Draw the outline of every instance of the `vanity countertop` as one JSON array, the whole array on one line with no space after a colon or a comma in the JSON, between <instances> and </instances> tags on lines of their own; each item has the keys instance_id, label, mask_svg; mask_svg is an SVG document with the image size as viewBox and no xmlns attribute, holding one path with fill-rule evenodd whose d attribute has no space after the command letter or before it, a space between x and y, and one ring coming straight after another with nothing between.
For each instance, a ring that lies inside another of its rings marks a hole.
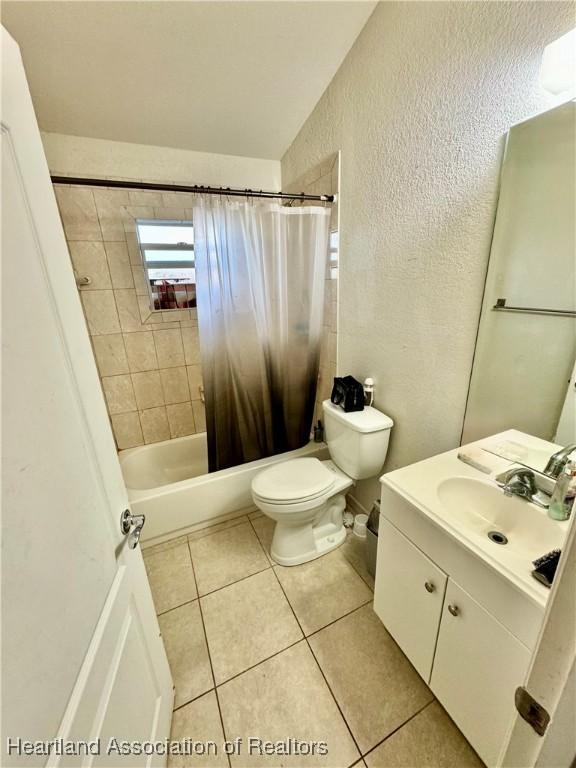
<instances>
[{"instance_id":1,"label":"vanity countertop","mask_svg":"<svg viewBox=\"0 0 576 768\"><path fill-rule=\"evenodd\" d=\"M537 469L553 453L561 447L515 430L508 430L388 473L381 477L381 483L394 491L419 510L427 519L512 584L538 605L544 606L550 591L531 576L532 560L557 547L561 548L571 521L559 522L550 519L545 510L519 498L505 496L494 480L497 475L520 463L527 463L529 457L535 457ZM457 458L462 452L486 459L484 472ZM501 530L507 533L508 544L503 546L495 543L487 535L488 529ZM492 452L496 449L508 455L522 457L523 461L499 457Z\"/></svg>"}]
</instances>

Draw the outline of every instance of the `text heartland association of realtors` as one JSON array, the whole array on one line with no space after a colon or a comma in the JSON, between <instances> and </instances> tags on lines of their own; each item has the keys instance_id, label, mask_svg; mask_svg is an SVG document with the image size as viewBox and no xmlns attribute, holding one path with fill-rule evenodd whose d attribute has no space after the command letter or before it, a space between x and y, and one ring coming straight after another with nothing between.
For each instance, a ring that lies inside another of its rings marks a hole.
<instances>
[{"instance_id":1,"label":"text heartland association of realtors","mask_svg":"<svg viewBox=\"0 0 576 768\"><path fill-rule=\"evenodd\" d=\"M216 755L220 753L231 755L249 754L254 755L328 755L328 744L323 741L302 741L291 737L281 741L269 741L256 737L238 738L224 742L219 746L215 741L197 741L187 738L175 741L167 739L155 741L136 741L122 740L112 736L104 745L99 738L88 741L75 741L59 738L47 741L38 741L7 737L6 742L6 754L11 755L28 755L55 756L98 755L104 754L121 756L138 755Z\"/></svg>"}]
</instances>

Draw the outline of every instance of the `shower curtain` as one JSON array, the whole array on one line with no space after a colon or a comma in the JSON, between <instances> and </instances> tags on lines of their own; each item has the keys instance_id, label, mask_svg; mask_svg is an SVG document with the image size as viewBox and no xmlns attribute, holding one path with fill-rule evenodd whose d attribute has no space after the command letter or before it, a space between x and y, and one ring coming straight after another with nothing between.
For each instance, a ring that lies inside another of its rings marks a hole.
<instances>
[{"instance_id":1,"label":"shower curtain","mask_svg":"<svg viewBox=\"0 0 576 768\"><path fill-rule=\"evenodd\" d=\"M216 196L198 196L193 211L198 316L204 380L209 461L209 470L214 471L301 447L308 441L315 401L323 319L324 283L326 275L330 212L324 207L286 207L273 202L238 201Z\"/></svg>"}]
</instances>

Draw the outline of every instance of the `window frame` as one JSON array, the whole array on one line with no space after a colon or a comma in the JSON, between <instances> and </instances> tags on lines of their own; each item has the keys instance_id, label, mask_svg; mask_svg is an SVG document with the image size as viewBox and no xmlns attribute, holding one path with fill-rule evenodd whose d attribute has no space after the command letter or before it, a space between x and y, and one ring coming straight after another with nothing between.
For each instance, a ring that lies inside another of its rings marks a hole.
<instances>
[{"instance_id":1,"label":"window frame","mask_svg":"<svg viewBox=\"0 0 576 768\"><path fill-rule=\"evenodd\" d=\"M178 312L183 310L179 308L165 309L155 309L154 304L154 298L148 268L183 268L182 262L172 262L168 261L156 262L148 262L146 258L146 251L160 250L165 251L192 252L191 266L195 269L194 244L182 243L173 244L169 243L147 242L142 241L140 235L140 226L167 227L186 227L191 229L193 234L194 225L192 220L158 219L135 219L136 235L139 249L140 257L148 292L149 313ZM143 324L147 321L142 319Z\"/></svg>"}]
</instances>

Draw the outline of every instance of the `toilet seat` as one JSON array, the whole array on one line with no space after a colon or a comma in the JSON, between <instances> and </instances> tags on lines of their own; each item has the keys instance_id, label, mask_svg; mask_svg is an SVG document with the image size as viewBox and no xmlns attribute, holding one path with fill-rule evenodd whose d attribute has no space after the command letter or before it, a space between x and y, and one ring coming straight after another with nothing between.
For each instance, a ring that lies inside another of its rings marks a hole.
<instances>
[{"instance_id":1,"label":"toilet seat","mask_svg":"<svg viewBox=\"0 0 576 768\"><path fill-rule=\"evenodd\" d=\"M315 500L326 494L336 482L336 476L318 458L297 458L277 464L259 473L254 479L252 485L253 496L265 502L277 505L292 505Z\"/></svg>"}]
</instances>

